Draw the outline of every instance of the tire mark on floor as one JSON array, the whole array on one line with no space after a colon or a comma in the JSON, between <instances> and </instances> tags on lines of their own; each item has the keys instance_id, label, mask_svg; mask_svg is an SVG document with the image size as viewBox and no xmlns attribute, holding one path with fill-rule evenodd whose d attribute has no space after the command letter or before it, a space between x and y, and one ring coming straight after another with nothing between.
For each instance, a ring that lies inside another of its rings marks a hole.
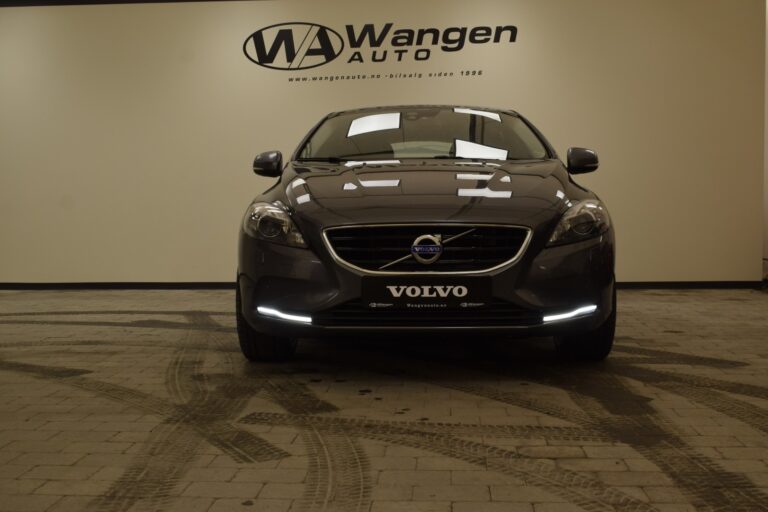
<instances>
[{"instance_id":1,"label":"tire mark on floor","mask_svg":"<svg viewBox=\"0 0 768 512\"><path fill-rule=\"evenodd\" d=\"M569 392L571 397L590 418L585 422L583 418L559 416L564 419L595 430L635 449L638 453L661 469L700 510L753 512L768 509L768 496L756 488L752 482L741 474L729 472L685 443L683 438L686 433L683 428L660 417L644 398L633 393L614 375L592 372L588 375L578 375L575 367L570 366L559 378L543 378L540 383L556 386ZM471 386L458 386L465 391L522 407L525 402L509 394L502 394ZM538 367L537 372L540 378L548 372ZM590 397L600 402L600 407L589 401ZM539 408L539 412L546 412L546 408ZM671 392L680 391L671 386ZM625 404L622 412L622 396ZM600 384L601 379L609 379Z\"/></svg>"},{"instance_id":2,"label":"tire mark on floor","mask_svg":"<svg viewBox=\"0 0 768 512\"><path fill-rule=\"evenodd\" d=\"M3 358L0 362L0 370L15 371L43 379L54 380L66 385L102 396L106 398L144 411L150 414L167 415L173 414L175 409L173 405L162 399L140 391L82 376L92 372L88 370L82 370L63 367L56 367L5 360Z\"/></svg>"},{"instance_id":3,"label":"tire mark on floor","mask_svg":"<svg viewBox=\"0 0 768 512\"><path fill-rule=\"evenodd\" d=\"M596 374L591 373L588 379L571 369L569 375L559 374L563 381L567 379L572 383L569 392L573 400L592 418L595 425L618 441L630 446L647 460L655 464L669 477L698 510L749 512L768 509L768 497L756 488L752 482L742 475L726 471L715 462L686 444L682 438L675 433L679 427L662 416L648 403L648 399L636 393L624 382L623 375L607 371ZM616 410L617 396L624 397L624 410Z\"/></svg>"},{"instance_id":4,"label":"tire mark on floor","mask_svg":"<svg viewBox=\"0 0 768 512\"><path fill-rule=\"evenodd\" d=\"M309 421L298 421L293 424L300 428L301 437L309 456L309 470L303 498L298 502L299 510L314 511L363 512L369 510L371 489L370 466L367 456L357 440L344 431L324 431ZM281 379L270 378L266 391L270 399L287 411L298 418L319 414L337 412L338 408L331 403L321 400L304 385L287 376Z\"/></svg>"},{"instance_id":5,"label":"tire mark on floor","mask_svg":"<svg viewBox=\"0 0 768 512\"><path fill-rule=\"evenodd\" d=\"M647 384L681 396L693 402L698 403L723 414L731 418L736 419L763 433L768 434L768 411L748 402L729 396L724 395L714 386L707 387L691 385L692 376L682 374L674 374L635 367L629 367L622 371L625 375ZM746 396L755 396L754 392Z\"/></svg>"},{"instance_id":6,"label":"tire mark on floor","mask_svg":"<svg viewBox=\"0 0 768 512\"><path fill-rule=\"evenodd\" d=\"M113 347L117 348L132 347L144 347L164 349L173 348L177 348L181 342L177 340L163 341L165 340L150 340L144 341L128 339L122 340L118 343L114 341L104 340L79 340L55 339L53 340L43 340L31 342L10 342L0 343L0 349L14 348L21 349L27 348L56 347ZM186 348L208 348L207 344L189 344Z\"/></svg>"},{"instance_id":7,"label":"tire mark on floor","mask_svg":"<svg viewBox=\"0 0 768 512\"><path fill-rule=\"evenodd\" d=\"M79 321L75 320L71 321L43 320L38 321L28 320L0 320L0 324L7 325L46 325L69 326L86 326L109 327L140 328L152 328L175 329L185 330L191 327L187 323L161 320L153 320L142 320L121 322L113 321ZM234 327L202 325L193 325L196 330L206 330L222 332L234 332Z\"/></svg>"},{"instance_id":8,"label":"tire mark on floor","mask_svg":"<svg viewBox=\"0 0 768 512\"><path fill-rule=\"evenodd\" d=\"M207 415L201 418L187 410L186 406L173 404L164 399L137 390L106 382L80 376L91 371L60 367L55 367L4 360L0 359L0 370L14 371L45 379L54 380L61 383L143 411L163 417L182 417L203 437L239 462L260 462L281 459L290 455L286 452L277 448L249 432L240 430L225 422L206 424ZM244 393L244 401L258 392L258 387L224 386L221 390L222 400L226 401L237 393Z\"/></svg>"},{"instance_id":9,"label":"tire mark on floor","mask_svg":"<svg viewBox=\"0 0 768 512\"><path fill-rule=\"evenodd\" d=\"M662 350L624 345L615 345L614 351L640 356L644 356L648 359L637 361L646 364L674 364L698 366L704 366L712 368L735 368L748 366L748 364L743 362L730 360Z\"/></svg>"},{"instance_id":10,"label":"tire mark on floor","mask_svg":"<svg viewBox=\"0 0 768 512\"><path fill-rule=\"evenodd\" d=\"M564 498L588 511L613 511L617 510L643 512L656 511L654 507L645 502L632 497L593 478L573 471L553 467L541 461L520 455L513 451L478 442L467 440L442 432L428 432L429 425L412 422L408 427L387 423L382 424L375 428L366 428L378 422L333 421L343 419L336 417L327 418L302 415L281 415L290 424L311 424L313 428L328 434L341 430L348 434L396 445L406 446L435 453L477 465L481 468L491 470L523 480L526 484L539 486L554 495ZM262 416L248 415L242 421L255 423L260 419L269 419ZM354 429L344 429L348 426L359 427Z\"/></svg>"},{"instance_id":11,"label":"tire mark on floor","mask_svg":"<svg viewBox=\"0 0 768 512\"><path fill-rule=\"evenodd\" d=\"M62 367L57 367L42 365L11 361L0 359L0 370L19 372L24 373L45 379L60 379L77 377L91 373L93 371Z\"/></svg>"},{"instance_id":12,"label":"tire mark on floor","mask_svg":"<svg viewBox=\"0 0 768 512\"><path fill-rule=\"evenodd\" d=\"M290 455L248 432L240 430L225 422L209 424L204 417L198 425L193 422L199 418L183 404L174 404L164 399L133 389L119 385L82 376L92 372L88 370L48 366L0 359L0 370L16 371L40 378L57 380L61 383L138 409L146 412L164 417L183 417L207 440L212 444L219 447L239 462L257 462L283 458ZM242 399L246 400L255 393L256 380L251 379L245 387L228 381L225 387L220 393L226 402L239 393L243 395ZM214 340L218 344L218 333L207 331L207 337L188 336L184 341L173 344L178 347L199 350L210 349L210 341ZM195 322L187 324L190 330L197 330ZM222 349L227 358L232 357L229 352ZM198 314L205 315L205 312L191 312L193 316ZM159 345L153 341L152 346Z\"/></svg>"},{"instance_id":13,"label":"tire mark on floor","mask_svg":"<svg viewBox=\"0 0 768 512\"><path fill-rule=\"evenodd\" d=\"M185 414L175 414L169 417L157 428L150 433L131 463L118 480L114 482L106 492L90 504L89 509L101 512L122 512L130 509L153 511L167 509L173 499L171 495L192 463L197 458L198 452L203 443L203 438L189 428L186 416L194 410L193 400L207 398L207 389L191 376L199 373L203 355L203 350L191 351L182 345L166 369L166 386L177 405L184 405ZM189 330L185 341L191 341L198 335ZM198 322L208 320L197 317Z\"/></svg>"},{"instance_id":14,"label":"tire mark on floor","mask_svg":"<svg viewBox=\"0 0 768 512\"><path fill-rule=\"evenodd\" d=\"M553 468L541 461L521 456L512 451L482 443L463 439L442 432L434 433L421 430L407 430L390 425L387 432L363 429L359 432L354 432L355 436L422 449L454 458L521 479L531 485L537 485L558 496L565 498L589 511L609 511L620 510L646 512L657 510L647 503L626 494L592 477L561 468ZM308 395L309 391L304 384L291 383L295 392L283 394L297 395L295 402L283 403L289 415L295 415L294 422L304 416L317 414L321 412L335 412L335 408L322 407L315 395ZM310 430L319 437L324 430L326 439L332 439L334 430L323 429L324 424L333 422L321 420L317 423L308 420L302 423L305 429ZM319 410L309 412L303 404L315 404ZM322 504L312 500L313 510L322 509ZM353 432L343 431L347 435ZM333 468L336 464L328 464Z\"/></svg>"},{"instance_id":15,"label":"tire mark on floor","mask_svg":"<svg viewBox=\"0 0 768 512\"><path fill-rule=\"evenodd\" d=\"M53 310L55 311L21 312L0 313L0 317L33 316L70 316L93 315L106 315L110 316L119 315L139 315L143 316L164 315L176 315L183 316L196 315L219 316L234 316L235 312L227 311L185 310L79 310L75 311L63 310Z\"/></svg>"},{"instance_id":16,"label":"tire mark on floor","mask_svg":"<svg viewBox=\"0 0 768 512\"><path fill-rule=\"evenodd\" d=\"M735 382L731 382L709 377L664 371L645 369L646 372L654 371L662 381L669 380L686 384L693 387L704 389L711 389L741 395L768 400L768 388L751 384Z\"/></svg>"},{"instance_id":17,"label":"tire mark on floor","mask_svg":"<svg viewBox=\"0 0 768 512\"><path fill-rule=\"evenodd\" d=\"M622 373L626 376L675 394L705 406L744 423L761 432L768 433L768 411L753 404L730 396L723 396L722 392L768 400L768 388L750 384L726 381L709 377L649 368L643 365L658 363L669 364L670 360L679 361L679 364L707 366L713 368L722 368L745 367L747 363L664 351L655 349L645 349L633 347L620 347L619 350L647 356L649 358L630 362L624 361L620 364Z\"/></svg>"},{"instance_id":18,"label":"tire mark on floor","mask_svg":"<svg viewBox=\"0 0 768 512\"><path fill-rule=\"evenodd\" d=\"M581 410L563 407L544 400L533 398L529 392L509 391L474 383L483 380L487 375L470 372L466 367L458 368L446 364L440 369L431 372L425 365L403 369L402 361L389 359L387 365L372 365L372 369L383 375L398 377L406 375L431 384L504 403L567 421L586 424L590 422L589 417ZM440 361L430 361L436 365L440 365ZM455 377L469 377L468 379Z\"/></svg>"},{"instance_id":19,"label":"tire mark on floor","mask_svg":"<svg viewBox=\"0 0 768 512\"><path fill-rule=\"evenodd\" d=\"M119 479L111 485L108 491L91 503L89 509L101 512L122 512L127 510L146 511L167 510L175 498L182 478L197 457L204 442L212 438L211 433L226 429L216 428L242 411L249 396L258 392L259 388L250 388L248 394L226 395L212 391L202 370L206 350L189 350L182 344L166 370L166 386L172 398L178 405L176 413L167 418L159 428L152 431L144 442L130 465ZM241 431L236 439L244 443L236 449L235 456L244 459L248 454L248 442L263 452L265 448L271 449L273 455L283 456L288 455L281 450L276 453L272 446L247 432ZM190 325L215 323L209 316L198 313L189 314ZM187 341L192 343L208 334L191 328L187 334ZM224 439L213 438L214 444L222 448L226 447L234 440L231 435Z\"/></svg>"},{"instance_id":20,"label":"tire mark on floor","mask_svg":"<svg viewBox=\"0 0 768 512\"><path fill-rule=\"evenodd\" d=\"M433 452L477 465L484 469L490 469L522 480L528 484L540 487L579 506L587 511L623 511L648 512L658 510L645 502L624 493L591 476L561 468L553 467L539 460L522 456L513 451L482 443L459 438L451 435L421 431L407 434L367 432L363 431L360 436L389 443L393 443ZM404 370L406 375L431 384L445 380L456 384L447 386L456 390L471 389L472 385L462 385L464 373L459 368L447 367L435 369L432 380L424 378L423 371L429 371L427 365L421 365L412 371ZM581 411L565 408L527 397L518 397L519 407L529 404L567 419L577 416L587 416ZM367 369L387 375L398 374L393 368L402 368L402 361L394 361L378 352L376 362L371 362ZM350 361L361 355L353 350L346 352L345 360ZM338 354L334 354L338 363Z\"/></svg>"},{"instance_id":21,"label":"tire mark on floor","mask_svg":"<svg viewBox=\"0 0 768 512\"><path fill-rule=\"evenodd\" d=\"M597 373L592 366L588 375L579 374L578 366L568 365L562 373L557 372L557 364L533 369L525 367L501 368L495 363L476 362L475 369L481 369L482 373L476 375L464 367L460 369L449 365L439 368L428 369L422 366L408 370L408 375L430 383L532 410L577 424L629 445L650 461L654 463L683 490L686 495L703 510L746 511L768 510L768 497L743 475L727 471L686 444L683 439L684 429L661 418L646 398L631 392L613 371L621 372L622 367L602 369ZM489 373L506 377L523 378L565 390L581 408L580 414L571 414L569 410L531 399L518 392L509 392L473 383L487 379ZM595 408L590 398L597 400L601 407ZM389 361L387 372L391 372L393 362ZM623 405L628 400L632 406Z\"/></svg>"},{"instance_id":22,"label":"tire mark on floor","mask_svg":"<svg viewBox=\"0 0 768 512\"><path fill-rule=\"evenodd\" d=\"M512 438L541 439L555 441L599 441L608 442L612 441L611 437L579 427L496 425L419 421L374 420L350 417L330 416L317 416L305 414L287 414L260 412L255 412L241 418L238 423L272 425L291 425L310 424L326 431L352 433L356 435L362 432L369 432L382 434L396 432L407 434L416 433L451 434L455 436L491 436L497 438Z\"/></svg>"},{"instance_id":23,"label":"tire mark on floor","mask_svg":"<svg viewBox=\"0 0 768 512\"><path fill-rule=\"evenodd\" d=\"M202 441L208 441L239 462L256 462L286 458L289 454L249 432L233 427L228 420L240 413L248 399L259 391L260 379L251 379L246 386L228 381L213 393L207 393L205 378L199 371L204 348L210 348L208 341L198 337L212 336L210 331L200 332L195 327L200 323L207 323L208 319L196 317L189 324L187 343L182 343L171 365L172 385L177 391L178 404L133 389L84 377L90 371L0 360L0 370L14 371L40 378L48 379L110 399L166 418L164 422L153 430L132 463L119 480L103 495L91 502L89 509L101 511L148 510L164 510L171 504L173 489L194 458ZM190 361L189 353L194 353L196 359Z\"/></svg>"},{"instance_id":24,"label":"tire mark on floor","mask_svg":"<svg viewBox=\"0 0 768 512\"><path fill-rule=\"evenodd\" d=\"M536 459L522 456L513 451L485 444L440 434L430 434L418 436L402 436L382 434L365 435L372 439L428 451L477 465L482 468L517 478L529 485L535 486L591 512L613 512L618 510L626 512L654 512L658 509L646 502L628 495L592 477L570 470L553 467Z\"/></svg>"}]
</instances>

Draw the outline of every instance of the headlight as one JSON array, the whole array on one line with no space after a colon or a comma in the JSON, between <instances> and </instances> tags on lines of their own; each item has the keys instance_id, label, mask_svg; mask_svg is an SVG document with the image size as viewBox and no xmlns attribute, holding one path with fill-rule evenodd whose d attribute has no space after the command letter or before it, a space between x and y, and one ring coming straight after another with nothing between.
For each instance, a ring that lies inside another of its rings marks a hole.
<instances>
[{"instance_id":1,"label":"headlight","mask_svg":"<svg viewBox=\"0 0 768 512\"><path fill-rule=\"evenodd\" d=\"M243 220L243 230L251 237L289 246L306 248L307 246L301 233L282 204L278 202L273 203L255 202L250 205Z\"/></svg>"},{"instance_id":2,"label":"headlight","mask_svg":"<svg viewBox=\"0 0 768 512\"><path fill-rule=\"evenodd\" d=\"M604 234L610 228L611 222L607 210L600 201L592 199L580 201L574 202L570 208L564 213L549 240L548 245L558 245L576 242Z\"/></svg>"}]
</instances>

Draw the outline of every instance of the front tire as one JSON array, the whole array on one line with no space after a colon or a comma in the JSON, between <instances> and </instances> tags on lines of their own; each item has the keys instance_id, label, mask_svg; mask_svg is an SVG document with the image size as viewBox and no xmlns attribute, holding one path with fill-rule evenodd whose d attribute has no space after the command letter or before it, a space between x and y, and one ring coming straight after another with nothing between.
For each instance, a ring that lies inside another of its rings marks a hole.
<instances>
[{"instance_id":1,"label":"front tire","mask_svg":"<svg viewBox=\"0 0 768 512\"><path fill-rule=\"evenodd\" d=\"M297 347L297 340L289 338L269 336L265 334L255 331L247 321L242 313L242 303L239 285L239 282L236 286L236 322L239 341L242 354L250 361L284 361L292 358L296 351Z\"/></svg>"},{"instance_id":2,"label":"front tire","mask_svg":"<svg viewBox=\"0 0 768 512\"><path fill-rule=\"evenodd\" d=\"M598 362L607 358L611 351L614 343L616 320L616 292L614 287L612 301L612 311L608 318L596 329L583 333L572 335L561 336L555 337L555 346L558 352L564 357L577 360Z\"/></svg>"}]
</instances>

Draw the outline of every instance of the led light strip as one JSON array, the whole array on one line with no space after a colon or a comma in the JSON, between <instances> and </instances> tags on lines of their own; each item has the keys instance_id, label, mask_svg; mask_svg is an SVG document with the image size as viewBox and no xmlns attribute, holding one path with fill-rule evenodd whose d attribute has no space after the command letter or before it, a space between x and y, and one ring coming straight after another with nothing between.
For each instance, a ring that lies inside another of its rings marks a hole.
<instances>
[{"instance_id":1,"label":"led light strip","mask_svg":"<svg viewBox=\"0 0 768 512\"><path fill-rule=\"evenodd\" d=\"M258 313L262 315L281 319L291 321L310 324L313 322L311 316L306 316L290 314L282 312L276 309L262 306L258 306L257 309Z\"/></svg>"},{"instance_id":2,"label":"led light strip","mask_svg":"<svg viewBox=\"0 0 768 512\"><path fill-rule=\"evenodd\" d=\"M585 306L566 313L544 316L542 321L545 323L569 319L594 313L597 309L597 305L588 305L590 306Z\"/></svg>"}]
</instances>

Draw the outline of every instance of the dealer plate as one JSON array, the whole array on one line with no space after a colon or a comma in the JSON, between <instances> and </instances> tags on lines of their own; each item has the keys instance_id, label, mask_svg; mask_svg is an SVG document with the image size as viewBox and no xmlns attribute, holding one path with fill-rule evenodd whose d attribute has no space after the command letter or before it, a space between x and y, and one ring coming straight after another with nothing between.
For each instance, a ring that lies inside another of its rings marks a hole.
<instances>
[{"instance_id":1,"label":"dealer plate","mask_svg":"<svg viewBox=\"0 0 768 512\"><path fill-rule=\"evenodd\" d=\"M488 276L466 277L404 276L400 277L367 276L362 278L362 299L370 308L425 309L460 308L474 308L486 306L491 300L491 280Z\"/></svg>"}]
</instances>

